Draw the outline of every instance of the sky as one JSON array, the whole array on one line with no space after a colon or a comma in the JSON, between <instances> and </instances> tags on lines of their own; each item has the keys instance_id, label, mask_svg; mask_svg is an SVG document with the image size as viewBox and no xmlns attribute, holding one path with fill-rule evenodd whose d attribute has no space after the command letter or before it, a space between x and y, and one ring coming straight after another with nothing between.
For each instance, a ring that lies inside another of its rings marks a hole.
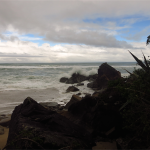
<instances>
[{"instance_id":1,"label":"sky","mask_svg":"<svg viewBox=\"0 0 150 150\"><path fill-rule=\"evenodd\" d=\"M135 54L138 58L142 59L142 52L148 57L150 54L150 45L146 46L146 42L147 38L150 34L150 0L74 0L0 0L0 63L50 63L83 62L132 62L134 61L133 57L129 54L128 50Z\"/></svg>"}]
</instances>

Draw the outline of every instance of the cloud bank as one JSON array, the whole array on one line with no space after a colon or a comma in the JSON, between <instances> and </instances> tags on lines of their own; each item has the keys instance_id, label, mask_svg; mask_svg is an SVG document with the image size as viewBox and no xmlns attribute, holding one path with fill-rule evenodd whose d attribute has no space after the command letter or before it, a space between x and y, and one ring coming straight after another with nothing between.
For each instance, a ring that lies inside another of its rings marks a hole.
<instances>
[{"instance_id":1,"label":"cloud bank","mask_svg":"<svg viewBox=\"0 0 150 150\"><path fill-rule=\"evenodd\" d=\"M150 1L142 1L134 0L130 1L122 0L118 1L114 0L100 0L96 1L80 0L45 0L41 1L37 0L24 1L26 0L8 1L0 0L0 51L0 62L26 62L24 61L33 62L68 62L72 61L76 62L81 61L87 62L88 61L134 61L128 57L127 49L135 51L139 55L138 53L141 49L148 54L146 45L142 40L144 35L147 37L150 30L149 24L146 25L149 21L150 17L149 8ZM137 24L139 23L139 24L144 29L140 29ZM142 23L140 22L145 22L145 27ZM34 37L30 36L34 34ZM11 61L8 59L11 58Z\"/></svg>"}]
</instances>

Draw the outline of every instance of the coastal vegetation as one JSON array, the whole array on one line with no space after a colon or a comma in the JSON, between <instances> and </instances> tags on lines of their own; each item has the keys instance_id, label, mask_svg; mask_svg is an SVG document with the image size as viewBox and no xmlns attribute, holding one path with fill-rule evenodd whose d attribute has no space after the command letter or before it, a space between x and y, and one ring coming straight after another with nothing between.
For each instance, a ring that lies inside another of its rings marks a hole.
<instances>
[{"instance_id":1,"label":"coastal vegetation","mask_svg":"<svg viewBox=\"0 0 150 150\"><path fill-rule=\"evenodd\" d=\"M135 69L132 74L129 71L130 75L129 76L125 78L119 79L113 81L109 81L109 88L113 88L118 90L125 99L125 102L120 109L120 112L122 116L123 120L123 130L125 130L128 134L129 139L128 144L128 146L131 142L132 144L133 145L128 147L133 148L145 148L149 146L150 138L150 87L150 64L149 62L143 54L144 59L144 63L133 54L129 51L129 52L141 67L140 69ZM148 45L150 41L150 36L148 36L148 39L146 44ZM133 140L137 142L132 143Z\"/></svg>"}]
</instances>

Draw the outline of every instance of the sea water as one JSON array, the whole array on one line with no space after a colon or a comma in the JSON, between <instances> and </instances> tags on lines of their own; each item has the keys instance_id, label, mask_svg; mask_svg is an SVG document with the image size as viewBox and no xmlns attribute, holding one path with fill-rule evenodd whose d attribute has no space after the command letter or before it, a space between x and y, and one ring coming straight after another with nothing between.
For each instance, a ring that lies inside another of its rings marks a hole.
<instances>
[{"instance_id":1,"label":"sea water","mask_svg":"<svg viewBox=\"0 0 150 150\"><path fill-rule=\"evenodd\" d=\"M42 89L40 90L48 89L53 91L49 97L56 97L54 98L50 98L44 97L46 98L41 100L46 102L50 101L54 101L59 103L63 105L68 102L73 94L74 93L65 93L66 89L70 86L69 84L61 83L59 81L61 77L71 77L72 74L76 72L86 76L96 74L98 71L99 66L103 63L99 62L96 62L98 63L22 63L18 64L12 63L0 64L0 92L9 91L23 90L23 91L27 90L31 90ZM116 69L116 70L120 71L122 76L127 76L129 75L126 71L132 72L135 68L139 68L140 67L136 65L136 62L109 62L107 63ZM4 101L0 96L0 113L2 113L1 109L2 107L4 112L4 107L8 108L10 104L14 106L21 102L15 101L12 102L10 98ZM80 96L84 96L87 92L88 93L92 94L94 91L88 88L87 89L87 85L88 81L84 81L84 86L80 86L79 88L82 95ZM58 98L57 96L57 91L59 94ZM54 94L56 96L51 96ZM75 94L78 93L77 91Z\"/></svg>"}]
</instances>

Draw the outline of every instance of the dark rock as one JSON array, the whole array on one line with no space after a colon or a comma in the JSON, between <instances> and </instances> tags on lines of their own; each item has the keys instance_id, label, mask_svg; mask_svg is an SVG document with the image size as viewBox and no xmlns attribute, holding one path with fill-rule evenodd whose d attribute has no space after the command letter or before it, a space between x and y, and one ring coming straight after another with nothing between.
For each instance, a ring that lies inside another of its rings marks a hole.
<instances>
[{"instance_id":1,"label":"dark rock","mask_svg":"<svg viewBox=\"0 0 150 150\"><path fill-rule=\"evenodd\" d=\"M77 125L73 123L66 118L59 114L53 111L51 111L45 108L29 97L24 100L23 104L21 104L15 108L12 115L10 124L10 128L7 142L7 146L6 149L58 149L62 148L71 149L90 149L92 146L92 140L90 135L84 128Z\"/></svg>"},{"instance_id":2,"label":"dark rock","mask_svg":"<svg viewBox=\"0 0 150 150\"><path fill-rule=\"evenodd\" d=\"M85 84L83 83L79 83L75 86L83 86Z\"/></svg>"},{"instance_id":3,"label":"dark rock","mask_svg":"<svg viewBox=\"0 0 150 150\"><path fill-rule=\"evenodd\" d=\"M99 89L106 88L107 86L107 84L109 80L106 75L102 75L101 77L98 77L96 81ZM94 86L93 88L95 88Z\"/></svg>"},{"instance_id":4,"label":"dark rock","mask_svg":"<svg viewBox=\"0 0 150 150\"><path fill-rule=\"evenodd\" d=\"M120 78L121 78L121 73L106 63L104 63L99 67L98 72L98 77L92 82L88 84L87 83L87 87L92 88L102 89L107 87L107 84L109 80L114 80Z\"/></svg>"},{"instance_id":5,"label":"dark rock","mask_svg":"<svg viewBox=\"0 0 150 150\"><path fill-rule=\"evenodd\" d=\"M92 97L99 97L100 92L99 94L99 92L94 92L92 95Z\"/></svg>"},{"instance_id":6,"label":"dark rock","mask_svg":"<svg viewBox=\"0 0 150 150\"><path fill-rule=\"evenodd\" d=\"M73 75L72 73L71 79L70 77L66 83L69 84L79 83L84 81L87 80L87 77L78 73L74 73Z\"/></svg>"},{"instance_id":7,"label":"dark rock","mask_svg":"<svg viewBox=\"0 0 150 150\"><path fill-rule=\"evenodd\" d=\"M72 104L81 100L82 98L76 95L72 95L71 99L65 106L66 109L68 109Z\"/></svg>"},{"instance_id":8,"label":"dark rock","mask_svg":"<svg viewBox=\"0 0 150 150\"><path fill-rule=\"evenodd\" d=\"M109 104L113 104L119 106L117 107L121 107L123 103L127 102L126 101L126 98L122 96L119 90L114 88L112 89L113 88L109 88L107 89L103 92L101 97L102 97L104 102Z\"/></svg>"},{"instance_id":9,"label":"dark rock","mask_svg":"<svg viewBox=\"0 0 150 150\"><path fill-rule=\"evenodd\" d=\"M99 135L100 136L110 136L110 135L114 137L118 136L120 134L121 126L122 121L118 110L118 107L113 104L110 104L104 105L104 102L99 99L96 99L96 97L87 96L83 98L82 99L82 100L78 102L72 104L68 109L69 113L70 113L73 115L69 118L72 120L73 116L74 116L76 123L80 125L84 125L86 129L86 127L90 128L92 132L94 137ZM110 132L113 127L115 127L115 131L114 131ZM111 133L113 132L113 134Z\"/></svg>"},{"instance_id":10,"label":"dark rock","mask_svg":"<svg viewBox=\"0 0 150 150\"><path fill-rule=\"evenodd\" d=\"M87 87L92 88L98 88L98 84L96 80L87 84Z\"/></svg>"},{"instance_id":11,"label":"dark rock","mask_svg":"<svg viewBox=\"0 0 150 150\"><path fill-rule=\"evenodd\" d=\"M116 78L121 78L121 73L106 63L104 63L99 67L98 72L98 77L102 77L104 74L109 80L118 79Z\"/></svg>"},{"instance_id":12,"label":"dark rock","mask_svg":"<svg viewBox=\"0 0 150 150\"><path fill-rule=\"evenodd\" d=\"M77 93L76 95L81 95L81 93Z\"/></svg>"},{"instance_id":13,"label":"dark rock","mask_svg":"<svg viewBox=\"0 0 150 150\"><path fill-rule=\"evenodd\" d=\"M74 92L79 91L79 89L73 86L69 86L67 90L65 91L68 92Z\"/></svg>"},{"instance_id":14,"label":"dark rock","mask_svg":"<svg viewBox=\"0 0 150 150\"><path fill-rule=\"evenodd\" d=\"M91 109L91 108L95 106L97 101L90 96L85 96L82 100L74 103L68 108L68 111L72 113L72 114L79 115L77 114L81 115L85 113Z\"/></svg>"},{"instance_id":15,"label":"dark rock","mask_svg":"<svg viewBox=\"0 0 150 150\"><path fill-rule=\"evenodd\" d=\"M60 80L60 82L64 83L69 84L79 83L80 84L76 86L80 86L85 84L82 83L80 83L87 80L92 81L94 81L98 76L98 74L91 75L87 76L82 75L78 73L73 73L71 77L69 79L65 77L62 77Z\"/></svg>"},{"instance_id":16,"label":"dark rock","mask_svg":"<svg viewBox=\"0 0 150 150\"><path fill-rule=\"evenodd\" d=\"M90 83L91 82L95 80L96 78L97 80L98 74L93 74L95 75L90 75L87 77L87 81L88 79Z\"/></svg>"},{"instance_id":17,"label":"dark rock","mask_svg":"<svg viewBox=\"0 0 150 150\"><path fill-rule=\"evenodd\" d=\"M64 77L63 76L60 80L60 82L65 83L68 81L68 78Z\"/></svg>"},{"instance_id":18,"label":"dark rock","mask_svg":"<svg viewBox=\"0 0 150 150\"><path fill-rule=\"evenodd\" d=\"M92 95L88 93L84 93L86 97L87 96L91 96Z\"/></svg>"}]
</instances>

